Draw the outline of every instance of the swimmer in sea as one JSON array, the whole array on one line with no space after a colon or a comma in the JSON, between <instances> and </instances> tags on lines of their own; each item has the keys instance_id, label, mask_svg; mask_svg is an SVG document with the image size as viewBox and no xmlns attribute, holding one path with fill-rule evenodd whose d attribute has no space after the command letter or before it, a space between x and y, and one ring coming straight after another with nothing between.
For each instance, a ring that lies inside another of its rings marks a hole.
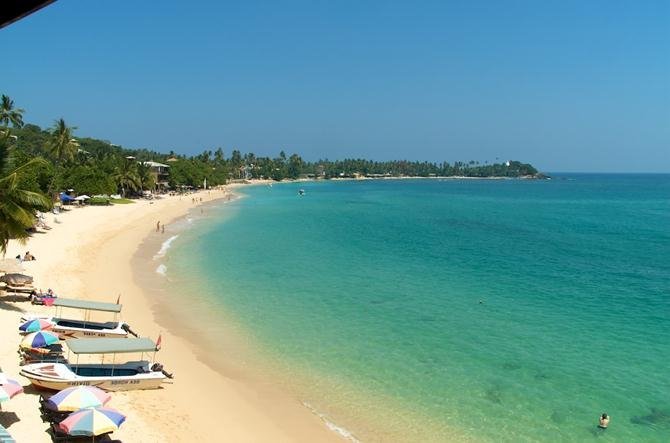
<instances>
[{"instance_id":1,"label":"swimmer in sea","mask_svg":"<svg viewBox=\"0 0 670 443\"><path fill-rule=\"evenodd\" d=\"M605 413L603 413L600 417L598 427L602 429L606 429L607 428L610 421L610 417Z\"/></svg>"}]
</instances>

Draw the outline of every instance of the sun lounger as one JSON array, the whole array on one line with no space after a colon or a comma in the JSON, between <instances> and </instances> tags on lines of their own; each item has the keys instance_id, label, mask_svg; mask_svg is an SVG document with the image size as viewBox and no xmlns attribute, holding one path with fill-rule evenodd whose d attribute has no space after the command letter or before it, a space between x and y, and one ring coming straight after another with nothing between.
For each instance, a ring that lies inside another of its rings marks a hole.
<instances>
[{"instance_id":1,"label":"sun lounger","mask_svg":"<svg viewBox=\"0 0 670 443\"><path fill-rule=\"evenodd\" d=\"M50 409L46 406L40 406L40 413L42 421L52 424L57 424L66 419L71 412L65 412L55 411Z\"/></svg>"},{"instance_id":2,"label":"sun lounger","mask_svg":"<svg viewBox=\"0 0 670 443\"><path fill-rule=\"evenodd\" d=\"M51 437L53 442L63 443L74 442L105 442L109 443L113 441L109 435L111 433L104 434L97 436L93 437L89 436L71 436L61 431L61 430L55 422L50 425L49 433Z\"/></svg>"},{"instance_id":3,"label":"sun lounger","mask_svg":"<svg viewBox=\"0 0 670 443\"><path fill-rule=\"evenodd\" d=\"M33 286L28 285L22 286L15 286L7 285L5 289L9 292L22 293L31 293L37 289Z\"/></svg>"},{"instance_id":4,"label":"sun lounger","mask_svg":"<svg viewBox=\"0 0 670 443\"><path fill-rule=\"evenodd\" d=\"M19 349L18 353L19 353L21 360L21 365L38 362L65 362L66 360L63 356L63 348L61 344L57 343L44 348Z\"/></svg>"},{"instance_id":5,"label":"sun lounger","mask_svg":"<svg viewBox=\"0 0 670 443\"><path fill-rule=\"evenodd\" d=\"M44 394L40 394L39 401L39 409L41 417L43 422L47 422L52 424L58 424L68 416L71 412L66 412L56 411L49 408L47 402L51 395L45 396Z\"/></svg>"},{"instance_id":6,"label":"sun lounger","mask_svg":"<svg viewBox=\"0 0 670 443\"><path fill-rule=\"evenodd\" d=\"M1 425L0 426L0 443L16 443L16 442L11 436L7 430Z\"/></svg>"}]
</instances>

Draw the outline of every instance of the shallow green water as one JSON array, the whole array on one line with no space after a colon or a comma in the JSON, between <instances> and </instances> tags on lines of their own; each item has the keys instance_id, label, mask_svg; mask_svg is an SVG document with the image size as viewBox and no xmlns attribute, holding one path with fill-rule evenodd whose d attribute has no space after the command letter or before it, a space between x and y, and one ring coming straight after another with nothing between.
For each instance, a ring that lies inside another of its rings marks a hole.
<instances>
[{"instance_id":1,"label":"shallow green water","mask_svg":"<svg viewBox=\"0 0 670 443\"><path fill-rule=\"evenodd\" d=\"M421 439L448 440L447 430L482 441L670 441L670 175L564 175L549 181L448 181L426 180L286 184L246 189L248 197L217 209L208 209L209 221L197 222L180 236L169 251L168 275L196 275L203 290L196 296L210 300L212 310L225 309L252 337L264 353L288 370L329 381L322 398L311 398L321 411L337 411L335 421L369 412L374 420L401 427L410 434L430 425L432 432ZM597 416L605 410L612 416L610 430L597 432ZM377 416L375 401L386 404L397 415ZM358 409L354 394L359 389L370 403ZM376 435L367 430L357 434L374 441ZM297 189L304 188L307 195L298 197Z\"/></svg>"}]
</instances>

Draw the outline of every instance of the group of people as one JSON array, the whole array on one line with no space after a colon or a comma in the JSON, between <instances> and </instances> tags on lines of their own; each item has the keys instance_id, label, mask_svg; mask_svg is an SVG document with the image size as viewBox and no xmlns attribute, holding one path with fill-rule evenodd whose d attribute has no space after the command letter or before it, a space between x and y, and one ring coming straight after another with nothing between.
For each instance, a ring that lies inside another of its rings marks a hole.
<instances>
[{"instance_id":1,"label":"group of people","mask_svg":"<svg viewBox=\"0 0 670 443\"><path fill-rule=\"evenodd\" d=\"M29 295L29 299L32 304L37 304L42 305L46 304L50 305L49 299L52 302L57 297L53 290L50 287L46 292L33 290Z\"/></svg>"},{"instance_id":2,"label":"group of people","mask_svg":"<svg viewBox=\"0 0 670 443\"><path fill-rule=\"evenodd\" d=\"M164 233L165 231L165 224L161 224L161 222L159 221L157 221L156 228L156 232L159 232Z\"/></svg>"},{"instance_id":3,"label":"group of people","mask_svg":"<svg viewBox=\"0 0 670 443\"><path fill-rule=\"evenodd\" d=\"M27 251L24 256L21 256L20 254L16 256L16 259L22 261L32 261L36 260L36 257L33 255L28 251Z\"/></svg>"}]
</instances>

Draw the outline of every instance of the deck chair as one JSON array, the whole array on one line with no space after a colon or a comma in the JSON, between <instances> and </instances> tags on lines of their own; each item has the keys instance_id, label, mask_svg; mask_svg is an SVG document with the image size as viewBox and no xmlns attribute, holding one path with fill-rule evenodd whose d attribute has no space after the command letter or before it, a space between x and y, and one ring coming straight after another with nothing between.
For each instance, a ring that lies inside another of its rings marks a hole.
<instances>
[{"instance_id":1,"label":"deck chair","mask_svg":"<svg viewBox=\"0 0 670 443\"><path fill-rule=\"evenodd\" d=\"M108 443L112 440L108 433L93 437L89 436L72 436L65 433L60 429L56 423L52 423L48 432L51 437L53 442L63 443L74 442L104 442Z\"/></svg>"}]
</instances>

